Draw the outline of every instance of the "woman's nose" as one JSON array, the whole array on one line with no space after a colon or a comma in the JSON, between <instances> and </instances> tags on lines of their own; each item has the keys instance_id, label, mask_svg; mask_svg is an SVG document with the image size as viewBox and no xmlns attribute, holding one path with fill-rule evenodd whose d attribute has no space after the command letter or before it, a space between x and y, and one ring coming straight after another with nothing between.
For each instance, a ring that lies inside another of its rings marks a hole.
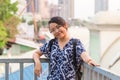
<instances>
[{"instance_id":1,"label":"woman's nose","mask_svg":"<svg viewBox=\"0 0 120 80\"><path fill-rule=\"evenodd\" d=\"M55 28L55 32L58 32L60 30L56 29Z\"/></svg>"}]
</instances>

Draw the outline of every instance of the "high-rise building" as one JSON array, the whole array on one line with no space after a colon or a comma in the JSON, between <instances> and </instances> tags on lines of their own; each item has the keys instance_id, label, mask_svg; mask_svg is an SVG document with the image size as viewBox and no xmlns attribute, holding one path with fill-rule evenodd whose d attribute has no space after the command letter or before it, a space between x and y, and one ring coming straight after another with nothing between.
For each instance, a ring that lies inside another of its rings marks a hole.
<instances>
[{"instance_id":1,"label":"high-rise building","mask_svg":"<svg viewBox=\"0 0 120 80\"><path fill-rule=\"evenodd\" d=\"M58 0L58 15L63 17L67 20L74 18L74 0Z\"/></svg>"},{"instance_id":2,"label":"high-rise building","mask_svg":"<svg viewBox=\"0 0 120 80\"><path fill-rule=\"evenodd\" d=\"M95 13L96 13L100 11L104 11L108 10L108 0L95 0Z\"/></svg>"},{"instance_id":3,"label":"high-rise building","mask_svg":"<svg viewBox=\"0 0 120 80\"><path fill-rule=\"evenodd\" d=\"M39 6L39 0L33 0L34 1L34 10L36 13L39 13L39 8L41 7ZM29 4L27 8L27 12L32 12L32 3L31 0L26 0L26 3ZM31 3L30 3L31 2ZM30 3L30 4L29 3Z\"/></svg>"},{"instance_id":4,"label":"high-rise building","mask_svg":"<svg viewBox=\"0 0 120 80\"><path fill-rule=\"evenodd\" d=\"M58 16L58 5L52 4L51 3L49 9L50 7L50 17Z\"/></svg>"},{"instance_id":5,"label":"high-rise building","mask_svg":"<svg viewBox=\"0 0 120 80\"><path fill-rule=\"evenodd\" d=\"M33 3L35 4L32 6L32 3L31 0L26 0L26 4L29 4L29 5L27 6L27 11L25 12L32 13L33 12L33 7L34 7L34 12L42 17L41 18L49 18L49 6L48 6L48 0L33 0L34 2ZM29 4L30 3L30 4Z\"/></svg>"}]
</instances>

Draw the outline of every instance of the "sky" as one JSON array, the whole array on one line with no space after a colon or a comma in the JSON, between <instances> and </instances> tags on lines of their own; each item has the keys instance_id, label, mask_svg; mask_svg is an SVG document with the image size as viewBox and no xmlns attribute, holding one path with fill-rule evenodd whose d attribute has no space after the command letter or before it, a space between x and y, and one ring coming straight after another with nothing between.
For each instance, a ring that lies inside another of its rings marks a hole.
<instances>
[{"instance_id":1,"label":"sky","mask_svg":"<svg viewBox=\"0 0 120 80\"><path fill-rule=\"evenodd\" d=\"M118 10L120 11L120 0L109 0L109 11L113 11Z\"/></svg>"},{"instance_id":2,"label":"sky","mask_svg":"<svg viewBox=\"0 0 120 80\"><path fill-rule=\"evenodd\" d=\"M74 17L76 18L85 19L94 15L94 0L75 0L75 4L74 8L75 6L75 10Z\"/></svg>"},{"instance_id":3,"label":"sky","mask_svg":"<svg viewBox=\"0 0 120 80\"><path fill-rule=\"evenodd\" d=\"M75 0L75 18L86 19L90 18L88 17L93 17L95 15L94 12L94 6L95 8L94 4L95 5L94 1L96 0ZM118 11L119 10L120 12L120 0L109 0L108 5L108 11Z\"/></svg>"},{"instance_id":4,"label":"sky","mask_svg":"<svg viewBox=\"0 0 120 80\"><path fill-rule=\"evenodd\" d=\"M77 18L84 19L88 19L89 17L93 17L95 15L94 12L94 4L95 6L94 1L96 0L73 0L75 1L75 7L74 5L75 9L74 17ZM108 6L109 6L108 10L109 8L109 11L114 11L119 10L120 12L120 0L109 0ZM49 0L50 3L58 4L57 3L58 0Z\"/></svg>"}]
</instances>

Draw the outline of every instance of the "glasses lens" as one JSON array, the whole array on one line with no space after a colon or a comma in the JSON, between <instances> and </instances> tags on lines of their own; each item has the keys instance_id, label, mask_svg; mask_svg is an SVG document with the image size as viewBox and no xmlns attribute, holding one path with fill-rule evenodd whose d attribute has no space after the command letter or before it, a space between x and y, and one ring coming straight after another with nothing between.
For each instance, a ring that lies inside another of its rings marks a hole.
<instances>
[{"instance_id":1,"label":"glasses lens","mask_svg":"<svg viewBox=\"0 0 120 80\"><path fill-rule=\"evenodd\" d=\"M58 30L61 26L62 25L57 25L56 27Z\"/></svg>"},{"instance_id":2,"label":"glasses lens","mask_svg":"<svg viewBox=\"0 0 120 80\"><path fill-rule=\"evenodd\" d=\"M59 29L61 26L62 25L56 25L56 28L55 28L51 30L50 29L50 33L52 33Z\"/></svg>"}]
</instances>

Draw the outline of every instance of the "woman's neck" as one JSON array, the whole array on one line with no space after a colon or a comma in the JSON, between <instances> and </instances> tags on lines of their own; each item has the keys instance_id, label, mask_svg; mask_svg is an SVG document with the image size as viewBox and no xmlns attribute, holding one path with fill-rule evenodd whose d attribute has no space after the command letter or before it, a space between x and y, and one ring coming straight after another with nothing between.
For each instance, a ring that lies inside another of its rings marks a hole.
<instances>
[{"instance_id":1,"label":"woman's neck","mask_svg":"<svg viewBox=\"0 0 120 80\"><path fill-rule=\"evenodd\" d=\"M59 40L58 38L59 42L65 42L69 40L70 38L69 34L68 36L67 34L66 36L60 39Z\"/></svg>"},{"instance_id":2,"label":"woman's neck","mask_svg":"<svg viewBox=\"0 0 120 80\"><path fill-rule=\"evenodd\" d=\"M69 41L70 40L70 36L65 36L64 38L58 39L59 48L62 50Z\"/></svg>"}]
</instances>

